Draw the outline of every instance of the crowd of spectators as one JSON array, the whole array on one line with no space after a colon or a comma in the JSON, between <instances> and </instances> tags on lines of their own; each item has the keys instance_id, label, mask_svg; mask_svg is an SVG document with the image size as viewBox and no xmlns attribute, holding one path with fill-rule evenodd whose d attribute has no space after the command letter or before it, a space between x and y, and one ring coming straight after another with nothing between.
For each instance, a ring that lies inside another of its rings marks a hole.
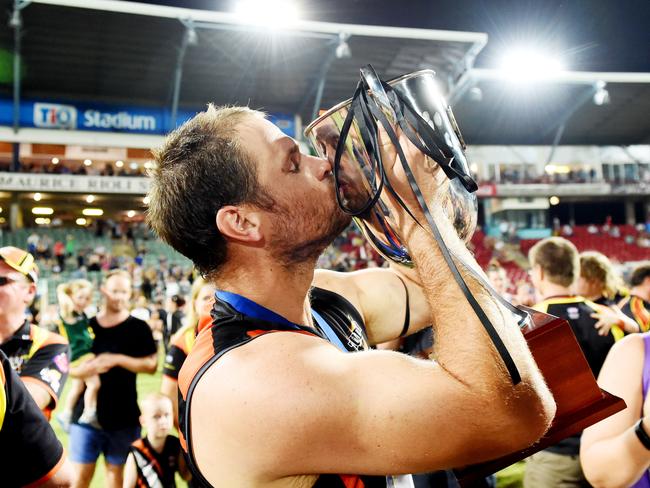
<instances>
[{"instance_id":1,"label":"crowd of spectators","mask_svg":"<svg viewBox=\"0 0 650 488\"><path fill-rule=\"evenodd\" d=\"M42 174L88 175L97 176L145 176L147 168L145 162L129 162L125 161L113 162L101 162L95 161L88 165L83 161L74 161L62 160L54 164L50 161L44 162L22 162L18 170L20 172ZM10 162L4 161L0 163L0 171L7 172L12 171Z\"/></svg>"}]
</instances>

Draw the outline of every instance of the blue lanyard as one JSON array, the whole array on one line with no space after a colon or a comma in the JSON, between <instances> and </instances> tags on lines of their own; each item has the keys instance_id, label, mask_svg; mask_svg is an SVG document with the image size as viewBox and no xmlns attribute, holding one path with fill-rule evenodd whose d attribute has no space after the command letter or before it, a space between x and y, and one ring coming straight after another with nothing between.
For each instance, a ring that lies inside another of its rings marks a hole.
<instances>
[{"instance_id":1,"label":"blue lanyard","mask_svg":"<svg viewBox=\"0 0 650 488\"><path fill-rule=\"evenodd\" d=\"M344 352L349 352L347 348L343 344L338 336L327 322L323 318L319 313L312 309L312 315L317 322L320 328L327 337L330 343L331 343Z\"/></svg>"},{"instance_id":2,"label":"blue lanyard","mask_svg":"<svg viewBox=\"0 0 650 488\"><path fill-rule=\"evenodd\" d=\"M280 315L270 310L243 296L233 293L221 290L217 290L215 294L217 299L227 303L241 313L250 317L260 320L282 324L297 330L302 330L301 327L289 321ZM349 352L331 327L323 318L320 314L312 309L312 315L329 341L338 348L345 352Z\"/></svg>"}]
</instances>

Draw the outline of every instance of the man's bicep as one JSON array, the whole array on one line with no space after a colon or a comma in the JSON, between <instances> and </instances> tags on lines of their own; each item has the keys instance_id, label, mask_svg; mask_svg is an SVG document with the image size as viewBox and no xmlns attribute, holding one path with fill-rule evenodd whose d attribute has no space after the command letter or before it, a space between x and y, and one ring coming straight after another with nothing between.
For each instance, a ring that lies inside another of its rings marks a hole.
<instances>
[{"instance_id":1,"label":"man's bicep","mask_svg":"<svg viewBox=\"0 0 650 488\"><path fill-rule=\"evenodd\" d=\"M478 408L469 391L434 362L417 360L401 354L387 351L374 351L345 354L328 345L309 344L314 338L306 338L304 347L298 352L284 350L284 360L266 362L264 381L253 381L253 387L240 389L248 395L231 396L220 410L234 412L235 418L221 420L237 428L230 434L245 439L265 439L264 443L249 446L263 469L277 477L299 474L348 473L375 475L424 471L462 464L474 460L479 448L485 449L480 440L473 439L469 447L470 433L475 433L476 417L487 413ZM488 435L484 442L492 444L499 440ZM250 391L255 392L255 399L251 401ZM268 340L267 350L275 346ZM441 446L440 439L445 439L445 446ZM254 417L256 422L244 421Z\"/></svg>"},{"instance_id":2,"label":"man's bicep","mask_svg":"<svg viewBox=\"0 0 650 488\"><path fill-rule=\"evenodd\" d=\"M43 347L36 352L23 367L20 376L26 381L31 381L41 386L48 391L54 403L58 400L68 375L69 367L69 362L68 353L69 349L67 344L50 344Z\"/></svg>"}]
</instances>

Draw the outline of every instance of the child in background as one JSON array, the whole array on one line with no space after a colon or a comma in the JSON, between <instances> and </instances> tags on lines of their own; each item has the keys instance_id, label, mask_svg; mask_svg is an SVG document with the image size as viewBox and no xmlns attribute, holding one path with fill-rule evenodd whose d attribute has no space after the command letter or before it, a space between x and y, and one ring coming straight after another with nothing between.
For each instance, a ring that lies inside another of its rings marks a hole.
<instances>
[{"instance_id":1,"label":"child in background","mask_svg":"<svg viewBox=\"0 0 650 488\"><path fill-rule=\"evenodd\" d=\"M71 369L95 357L91 351L93 338L92 331L89 327L89 320L84 311L91 301L92 293L92 284L86 280L80 279L71 282L62 284L57 287L57 293L60 321L59 328L62 335L68 339L71 351ZM84 396L84 410L79 419L79 423L88 424L96 428L101 428L97 420L96 410L97 404L97 396L101 383L98 375L94 375L84 379L72 378L72 386L63 411L57 417L66 433L69 429L73 408L82 393Z\"/></svg>"},{"instance_id":2,"label":"child in background","mask_svg":"<svg viewBox=\"0 0 650 488\"><path fill-rule=\"evenodd\" d=\"M169 434L173 426L173 412L171 400L166 396L159 393L152 393L145 398L141 405L142 411L140 419L141 423L146 430L146 436L138 440L132 444L130 453L127 459L124 472L124 488L144 487L176 488L175 475L177 471L184 480L189 480L191 476L182 454L179 439Z\"/></svg>"}]
</instances>

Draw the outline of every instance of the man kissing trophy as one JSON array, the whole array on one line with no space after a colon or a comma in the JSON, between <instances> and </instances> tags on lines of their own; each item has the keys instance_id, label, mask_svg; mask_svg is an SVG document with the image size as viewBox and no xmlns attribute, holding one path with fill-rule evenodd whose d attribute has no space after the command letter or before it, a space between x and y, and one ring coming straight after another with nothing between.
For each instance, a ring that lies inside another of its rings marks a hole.
<instances>
[{"instance_id":1,"label":"man kissing trophy","mask_svg":"<svg viewBox=\"0 0 650 488\"><path fill-rule=\"evenodd\" d=\"M470 275L502 305L504 310L514 316L557 403L557 414L549 431L539 442L527 449L493 461L469 467L459 467L456 471L461 482L467 482L498 470L581 430L624 408L623 401L599 389L568 323L555 317L522 307L518 308L509 303L495 292L479 267L464 260L445 243L440 227L451 222L460 239L467 243L474 233L477 219L477 185L470 175L465 144L451 110L441 94L433 70L423 70L405 75L388 82L382 81L371 66L367 65L360 70L360 80L352 98L335 106L313 121L304 131L319 156L330 159L334 170L336 197L341 209L351 215L363 234L378 252L387 259L404 266L413 267L413 261L396 228L395 217L390 210L396 201L407 213L432 234L456 282L448 286L459 286L491 339L514 385L520 381L519 372L507 349L469 288L463 275ZM410 143L425 156L416 162L425 168L412 168L403 145ZM436 185L435 201L427 201L420 185ZM391 145L396 158L389 163L381 160L387 145ZM395 188L395 173L401 173L409 187ZM410 197L406 203L402 197L406 193Z\"/></svg>"}]
</instances>

